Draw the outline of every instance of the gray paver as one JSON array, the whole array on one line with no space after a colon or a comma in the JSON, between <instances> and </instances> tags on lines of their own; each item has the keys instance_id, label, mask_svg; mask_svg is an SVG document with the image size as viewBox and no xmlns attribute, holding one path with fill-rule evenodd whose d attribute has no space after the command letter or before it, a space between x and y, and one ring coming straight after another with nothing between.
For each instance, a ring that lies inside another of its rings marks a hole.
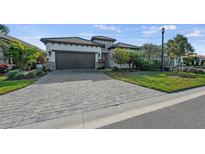
<instances>
[{"instance_id":1,"label":"gray paver","mask_svg":"<svg viewBox=\"0 0 205 154\"><path fill-rule=\"evenodd\" d=\"M115 80L104 74L100 72L74 72L64 70L66 71L56 71L52 72L40 79L32 85L22 89L0 96L0 128L10 128L38 122L62 117L81 113L91 111L116 105L144 99L156 96L163 95L164 93L154 90L142 87L121 81Z\"/></svg>"}]
</instances>

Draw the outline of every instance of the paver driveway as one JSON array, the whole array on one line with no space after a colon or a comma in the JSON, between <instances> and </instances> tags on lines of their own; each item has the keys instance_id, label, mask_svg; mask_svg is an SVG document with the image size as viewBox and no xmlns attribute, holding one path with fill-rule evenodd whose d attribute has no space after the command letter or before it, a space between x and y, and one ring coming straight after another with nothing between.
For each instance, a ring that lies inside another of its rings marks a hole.
<instances>
[{"instance_id":1,"label":"paver driveway","mask_svg":"<svg viewBox=\"0 0 205 154\"><path fill-rule=\"evenodd\" d=\"M154 90L142 87L121 81L115 80L100 72L81 72L59 71L54 71L45 76L32 85L22 89L0 96L0 128L10 128L43 121L89 111L112 106L115 105L130 102L164 94L164 93Z\"/></svg>"}]
</instances>

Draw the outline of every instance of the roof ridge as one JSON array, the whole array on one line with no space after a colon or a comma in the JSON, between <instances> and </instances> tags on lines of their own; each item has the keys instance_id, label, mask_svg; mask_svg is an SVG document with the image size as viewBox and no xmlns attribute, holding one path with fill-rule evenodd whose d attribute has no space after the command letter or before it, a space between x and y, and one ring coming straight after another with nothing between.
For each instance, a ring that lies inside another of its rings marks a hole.
<instances>
[{"instance_id":1,"label":"roof ridge","mask_svg":"<svg viewBox=\"0 0 205 154\"><path fill-rule=\"evenodd\" d=\"M94 38L102 39L103 40L107 40L105 39L109 40L116 41L116 39L108 36L98 35L94 35L96 36L92 36L91 40L95 39ZM101 37L102 38L100 38L100 37Z\"/></svg>"},{"instance_id":2,"label":"roof ridge","mask_svg":"<svg viewBox=\"0 0 205 154\"><path fill-rule=\"evenodd\" d=\"M130 44L122 42L118 42L115 44L121 44L119 43L123 44L135 46L138 46L136 45Z\"/></svg>"},{"instance_id":3,"label":"roof ridge","mask_svg":"<svg viewBox=\"0 0 205 154\"><path fill-rule=\"evenodd\" d=\"M91 40L85 39L77 36L75 37L55 37L45 38L41 38L40 40L45 43L46 42L50 42L48 41L53 42L60 42L69 43L73 44L71 43L80 44L87 44L94 45L103 46L103 45L102 43L94 42Z\"/></svg>"},{"instance_id":4,"label":"roof ridge","mask_svg":"<svg viewBox=\"0 0 205 154\"><path fill-rule=\"evenodd\" d=\"M40 38L43 39L59 39L72 38L78 38L83 39L83 38L76 36L74 37L50 37Z\"/></svg>"}]
</instances>

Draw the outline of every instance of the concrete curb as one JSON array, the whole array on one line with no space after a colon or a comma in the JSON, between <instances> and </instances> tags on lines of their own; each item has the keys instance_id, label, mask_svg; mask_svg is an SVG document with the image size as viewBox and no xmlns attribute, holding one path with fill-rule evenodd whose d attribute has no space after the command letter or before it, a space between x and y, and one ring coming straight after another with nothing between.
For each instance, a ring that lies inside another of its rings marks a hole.
<instances>
[{"instance_id":1,"label":"concrete curb","mask_svg":"<svg viewBox=\"0 0 205 154\"><path fill-rule=\"evenodd\" d=\"M16 127L14 128L27 129L45 129L52 128L50 129L63 128L75 128L79 129L86 128L97 128L117 122L143 114L180 103L200 96L205 95L205 87L201 87L193 89L179 92L171 94L168 94L152 98L150 98L134 102L119 105L88 112L83 112L79 114L69 116L42 122Z\"/></svg>"}]
</instances>

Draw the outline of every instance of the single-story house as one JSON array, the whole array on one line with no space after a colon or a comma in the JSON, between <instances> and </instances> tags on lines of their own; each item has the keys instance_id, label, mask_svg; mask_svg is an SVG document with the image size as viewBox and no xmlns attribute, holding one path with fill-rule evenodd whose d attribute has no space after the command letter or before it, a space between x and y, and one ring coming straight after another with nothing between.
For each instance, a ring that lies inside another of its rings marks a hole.
<instances>
[{"instance_id":1,"label":"single-story house","mask_svg":"<svg viewBox=\"0 0 205 154\"><path fill-rule=\"evenodd\" d=\"M43 50L31 44L21 40L17 38L13 37L9 35L6 35L2 33L0 33L0 40L2 40L6 42L10 42L8 41L13 42L19 42L26 46L31 47L35 47L41 51L43 51ZM12 63L12 60L9 60L4 57L4 53L3 48L0 47L0 64L5 63L10 63L8 64Z\"/></svg>"},{"instance_id":2,"label":"single-story house","mask_svg":"<svg viewBox=\"0 0 205 154\"><path fill-rule=\"evenodd\" d=\"M196 58L193 62L192 64L195 65L200 66L205 64L205 55L199 55L195 54ZM179 66L180 64L180 57L176 57L173 62L173 66Z\"/></svg>"},{"instance_id":3,"label":"single-story house","mask_svg":"<svg viewBox=\"0 0 205 154\"><path fill-rule=\"evenodd\" d=\"M201 65L205 65L205 55L198 55L199 60L198 64Z\"/></svg>"},{"instance_id":4,"label":"single-story house","mask_svg":"<svg viewBox=\"0 0 205 154\"><path fill-rule=\"evenodd\" d=\"M116 39L104 36L93 36L90 40L81 38L79 37L64 37L46 38L42 38L41 41L45 44L46 48L46 52L48 60L47 65L51 70L62 69L95 69L103 65L107 67L119 66L112 61L112 54L115 48L124 48L135 51L139 50L139 47L134 45L124 43L120 43L120 42L115 44ZM128 67L128 65L123 65L123 67Z\"/></svg>"}]
</instances>

